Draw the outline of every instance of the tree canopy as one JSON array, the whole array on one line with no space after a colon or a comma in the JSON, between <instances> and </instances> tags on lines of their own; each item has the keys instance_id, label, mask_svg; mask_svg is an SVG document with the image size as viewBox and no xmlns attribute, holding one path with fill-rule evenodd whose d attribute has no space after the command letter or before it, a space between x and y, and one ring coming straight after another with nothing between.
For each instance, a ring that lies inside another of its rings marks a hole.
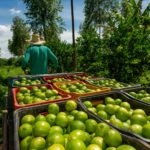
<instances>
[{"instance_id":1,"label":"tree canopy","mask_svg":"<svg viewBox=\"0 0 150 150\"><path fill-rule=\"evenodd\" d=\"M63 8L60 0L23 0L23 1L26 5L27 12L24 14L26 14L28 23L31 25L31 28L33 32L37 32L44 36L44 37L46 41L50 41L52 39L60 38L59 37L63 30L64 29L63 22L63 21L59 14L62 10Z\"/></svg>"},{"instance_id":2,"label":"tree canopy","mask_svg":"<svg viewBox=\"0 0 150 150\"><path fill-rule=\"evenodd\" d=\"M11 30L13 34L12 39L9 39L8 44L8 48L10 52L11 53L15 55L15 56L19 56L23 55L24 52L26 47L26 40L29 39L29 28L25 22L24 20L19 17L17 17L17 16L13 18L13 23L11 27Z\"/></svg>"}]
</instances>

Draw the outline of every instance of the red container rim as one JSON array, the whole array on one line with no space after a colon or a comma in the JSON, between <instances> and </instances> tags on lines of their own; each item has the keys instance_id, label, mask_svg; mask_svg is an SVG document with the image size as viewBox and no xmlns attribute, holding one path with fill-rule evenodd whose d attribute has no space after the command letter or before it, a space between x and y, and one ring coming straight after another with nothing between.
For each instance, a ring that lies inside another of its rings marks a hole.
<instances>
[{"instance_id":1,"label":"red container rim","mask_svg":"<svg viewBox=\"0 0 150 150\"><path fill-rule=\"evenodd\" d=\"M64 93L60 91L58 91L59 95L63 96L61 97L63 98L53 100L49 100L41 102L29 104L19 105L16 98L16 95L20 88L13 88L12 90L13 96L14 108L15 110L20 108L33 106L37 105L36 106L38 105L52 103L54 102L67 100L72 98L71 95ZM54 86L47 84L40 84L42 85L37 85L37 87L43 86L43 85L47 87L49 89L56 89L52 87ZM26 88L31 89L32 89L33 86L26 86Z\"/></svg>"},{"instance_id":2,"label":"red container rim","mask_svg":"<svg viewBox=\"0 0 150 150\"><path fill-rule=\"evenodd\" d=\"M89 96L94 94L103 93L111 91L111 88L105 87L99 87L84 83L83 81L78 81L80 80L76 81L64 82L56 82L52 85L54 85L54 89L55 88L59 91L65 94L69 94L74 98L76 99L81 96ZM73 83L77 83L77 82L81 83L92 89L102 89L99 91L92 92L82 93L84 94L73 92L67 92L63 90L60 88L59 89L59 85L64 84Z\"/></svg>"}]
</instances>

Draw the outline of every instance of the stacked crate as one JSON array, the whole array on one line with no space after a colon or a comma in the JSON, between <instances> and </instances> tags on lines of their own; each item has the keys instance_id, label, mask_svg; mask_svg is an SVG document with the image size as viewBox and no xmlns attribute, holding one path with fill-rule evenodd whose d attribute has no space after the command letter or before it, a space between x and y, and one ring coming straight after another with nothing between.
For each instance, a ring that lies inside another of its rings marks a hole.
<instances>
[{"instance_id":1,"label":"stacked crate","mask_svg":"<svg viewBox=\"0 0 150 150\"><path fill-rule=\"evenodd\" d=\"M96 97L98 98L108 94L112 95L116 94L117 96L124 92L122 88L117 89L117 94L112 92L113 93L109 92L112 90L116 90L111 87L101 86L98 85L90 82L92 80L93 82L97 78L94 78L82 72L79 72L75 73L65 73L46 75L25 76L13 78L9 78L9 86L8 91L7 108L8 112L7 119L5 122L5 126L4 135L5 133L4 144L5 142L4 150L20 150L19 147L19 142L20 140L18 134L18 130L20 123L21 118L26 114L30 113L36 115L39 113L45 113L47 108L50 103L57 103L60 107L61 111L63 111L65 106L66 101L71 100L77 101L78 109L84 111L88 114L89 118L92 118L98 122L104 122L108 124L111 128L116 129L121 133L123 139L123 143L128 144L135 146L137 150L141 149L146 150L150 149L149 143L150 142L145 140L138 138L138 136L123 131L102 119L102 118L98 117L93 114L88 110L87 110L83 104L84 99L90 100ZM32 102L20 103L17 99L17 94L20 90L24 88L31 93L32 89L36 86L40 89L42 87L46 87L49 91L52 90L56 92L55 99L50 99L48 96L45 100L42 96L41 98L42 100L38 102L32 103L33 101ZM68 91L62 88L61 89L62 85L70 86L80 84L81 88L84 88L79 91L77 89L77 91L73 89ZM28 81L28 83L24 83L22 84L19 82L23 79L21 78L26 78ZM131 86L125 86L129 88L137 87L133 85ZM56 98L56 96L61 96L59 97ZM103 79L105 78L101 78L99 79ZM35 80L36 82L33 81Z\"/></svg>"}]
</instances>

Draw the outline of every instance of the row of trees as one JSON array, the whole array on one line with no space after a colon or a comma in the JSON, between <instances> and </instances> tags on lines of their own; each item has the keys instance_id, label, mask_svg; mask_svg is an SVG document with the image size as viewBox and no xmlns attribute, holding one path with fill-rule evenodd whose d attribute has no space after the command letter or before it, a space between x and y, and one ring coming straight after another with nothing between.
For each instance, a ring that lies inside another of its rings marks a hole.
<instances>
[{"instance_id":1,"label":"row of trees","mask_svg":"<svg viewBox=\"0 0 150 150\"><path fill-rule=\"evenodd\" d=\"M80 28L80 36L76 42L76 48L78 55L77 61L77 65L78 71L85 71L92 74L96 75L109 77L118 79L118 80L126 82L137 82L144 74L150 70L150 43L150 5L149 3L146 9L142 8L142 0L123 0L118 2L118 0L84 0L85 4L84 10L85 18ZM13 38L9 42L9 50L14 54L18 56L22 55L24 49L26 45L25 43L25 39L29 38L29 31L37 32L43 36L47 42L48 46L55 50L55 52L59 59L60 65L58 72L70 71L74 70L72 63L72 59L73 51L71 45L61 41L60 36L64 29L64 23L62 19L59 15L62 11L63 7L60 0L41 0L37 2L36 0L23 0L26 6L27 11L26 14L27 18L27 22L18 17L14 17L12 28L13 34Z\"/></svg>"},{"instance_id":2,"label":"row of trees","mask_svg":"<svg viewBox=\"0 0 150 150\"><path fill-rule=\"evenodd\" d=\"M94 12L95 8L96 7L92 7L93 9L89 14L87 13L83 27L82 35L80 39L81 47L79 48L84 57L84 62L80 65L83 66L90 72L96 72L101 75L106 75L109 77L116 78L125 82L134 81L138 81L140 76L146 71L146 73L149 69L150 63L149 65L150 55L150 23L150 5L149 3L146 9L142 9L142 0L138 0L138 2L134 0L124 0L120 3L113 1L112 5L108 5L108 2L99 0L99 11L104 13L99 16L103 16L103 21L98 21L96 20L98 12L96 10L94 16L91 12ZM87 0L85 4L85 9L87 5L86 11L88 12L88 6L93 5L91 0ZM102 32L99 34L97 34L97 25L99 25L98 27ZM100 10L103 5L105 9ZM87 18L94 18L90 20ZM86 57L91 55L93 57ZM89 54L90 50L92 52ZM89 62L90 64L86 63Z\"/></svg>"}]
</instances>

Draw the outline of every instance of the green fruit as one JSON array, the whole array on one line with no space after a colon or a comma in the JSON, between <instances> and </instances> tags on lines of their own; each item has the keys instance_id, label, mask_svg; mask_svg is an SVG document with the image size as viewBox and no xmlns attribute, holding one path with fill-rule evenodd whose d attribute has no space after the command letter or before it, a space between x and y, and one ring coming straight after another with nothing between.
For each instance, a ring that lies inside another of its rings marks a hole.
<instances>
[{"instance_id":1,"label":"green fruit","mask_svg":"<svg viewBox=\"0 0 150 150\"><path fill-rule=\"evenodd\" d=\"M133 114L135 115L131 116L131 120L130 118L131 122L131 124L138 124L144 126L142 125L146 124L147 120L146 117L140 114Z\"/></svg>"},{"instance_id":2,"label":"green fruit","mask_svg":"<svg viewBox=\"0 0 150 150\"><path fill-rule=\"evenodd\" d=\"M107 113L103 110L99 110L101 111L98 111L97 115L101 118L105 120L109 119L108 118L108 117Z\"/></svg>"},{"instance_id":3,"label":"green fruit","mask_svg":"<svg viewBox=\"0 0 150 150\"><path fill-rule=\"evenodd\" d=\"M58 133L53 133L55 134L49 135L46 137L46 146L48 147L54 144L60 144L64 146L65 144L65 138L62 134Z\"/></svg>"},{"instance_id":4,"label":"green fruit","mask_svg":"<svg viewBox=\"0 0 150 150\"><path fill-rule=\"evenodd\" d=\"M120 106L126 108L128 110L130 110L131 107L129 103L127 102L122 102Z\"/></svg>"},{"instance_id":5,"label":"green fruit","mask_svg":"<svg viewBox=\"0 0 150 150\"><path fill-rule=\"evenodd\" d=\"M128 131L130 127L130 126L127 122L123 122L122 127L123 130Z\"/></svg>"},{"instance_id":6,"label":"green fruit","mask_svg":"<svg viewBox=\"0 0 150 150\"><path fill-rule=\"evenodd\" d=\"M77 107L77 103L75 101L71 100L70 100L68 101L67 101L65 105L65 109L68 111L72 111L76 109Z\"/></svg>"},{"instance_id":7,"label":"green fruit","mask_svg":"<svg viewBox=\"0 0 150 150\"><path fill-rule=\"evenodd\" d=\"M89 133L94 133L96 129L97 125L97 122L93 119L88 119L85 121L86 131Z\"/></svg>"},{"instance_id":8,"label":"green fruit","mask_svg":"<svg viewBox=\"0 0 150 150\"><path fill-rule=\"evenodd\" d=\"M101 110L104 110L105 109L105 105L103 104L98 104L96 107L97 112Z\"/></svg>"},{"instance_id":9,"label":"green fruit","mask_svg":"<svg viewBox=\"0 0 150 150\"><path fill-rule=\"evenodd\" d=\"M75 116L76 121L77 120L80 120L84 122L85 121L88 119L88 116L86 112L82 111L78 111Z\"/></svg>"},{"instance_id":10,"label":"green fruit","mask_svg":"<svg viewBox=\"0 0 150 150\"><path fill-rule=\"evenodd\" d=\"M55 115L59 113L59 105L55 103L52 103L48 105L48 113L51 114L55 114Z\"/></svg>"},{"instance_id":11,"label":"green fruit","mask_svg":"<svg viewBox=\"0 0 150 150\"><path fill-rule=\"evenodd\" d=\"M122 137L120 133L116 130L112 129L110 129L106 134L104 138L105 141L108 146L112 146L115 147L119 146L122 142Z\"/></svg>"},{"instance_id":12,"label":"green fruit","mask_svg":"<svg viewBox=\"0 0 150 150\"><path fill-rule=\"evenodd\" d=\"M95 107L91 107L89 108L88 109L88 110L95 114L96 114L96 108Z\"/></svg>"},{"instance_id":13,"label":"green fruit","mask_svg":"<svg viewBox=\"0 0 150 150\"><path fill-rule=\"evenodd\" d=\"M110 115L111 115L115 114L116 110L116 109L113 104L107 104L105 107L105 111Z\"/></svg>"},{"instance_id":14,"label":"green fruit","mask_svg":"<svg viewBox=\"0 0 150 150\"><path fill-rule=\"evenodd\" d=\"M28 92L28 89L25 87L21 87L19 91L20 93L24 93L23 94Z\"/></svg>"},{"instance_id":15,"label":"green fruit","mask_svg":"<svg viewBox=\"0 0 150 150\"><path fill-rule=\"evenodd\" d=\"M134 124L130 126L130 130L134 133L140 135L142 135L142 126L138 124Z\"/></svg>"},{"instance_id":16,"label":"green fruit","mask_svg":"<svg viewBox=\"0 0 150 150\"><path fill-rule=\"evenodd\" d=\"M78 120L73 120L75 121L70 122L69 126L70 130L70 132L76 129L79 129L84 131L86 129L85 125L82 121Z\"/></svg>"},{"instance_id":17,"label":"green fruit","mask_svg":"<svg viewBox=\"0 0 150 150\"><path fill-rule=\"evenodd\" d=\"M116 148L114 147L109 147L104 150L116 150Z\"/></svg>"},{"instance_id":18,"label":"green fruit","mask_svg":"<svg viewBox=\"0 0 150 150\"><path fill-rule=\"evenodd\" d=\"M144 110L142 109L136 109L133 111L133 115L136 114L140 114L146 116L146 114Z\"/></svg>"},{"instance_id":19,"label":"green fruit","mask_svg":"<svg viewBox=\"0 0 150 150\"><path fill-rule=\"evenodd\" d=\"M105 100L105 104L115 104L115 100L114 99L110 97L106 97Z\"/></svg>"},{"instance_id":20,"label":"green fruit","mask_svg":"<svg viewBox=\"0 0 150 150\"><path fill-rule=\"evenodd\" d=\"M91 144L97 144L102 150L105 149L106 145L103 138L101 137L94 137L91 142Z\"/></svg>"},{"instance_id":21,"label":"green fruit","mask_svg":"<svg viewBox=\"0 0 150 150\"><path fill-rule=\"evenodd\" d=\"M21 124L28 123L32 125L32 123L33 125L35 121L35 117L34 116L29 114L30 115L27 115L23 116L21 120Z\"/></svg>"},{"instance_id":22,"label":"green fruit","mask_svg":"<svg viewBox=\"0 0 150 150\"><path fill-rule=\"evenodd\" d=\"M104 137L106 133L110 130L110 127L105 123L99 123L96 128L95 132L95 136L97 136Z\"/></svg>"},{"instance_id":23,"label":"green fruit","mask_svg":"<svg viewBox=\"0 0 150 150\"><path fill-rule=\"evenodd\" d=\"M127 121L129 119L130 115L128 111L128 110L123 107L120 107L116 113L115 114L118 119L124 122L125 121Z\"/></svg>"},{"instance_id":24,"label":"green fruit","mask_svg":"<svg viewBox=\"0 0 150 150\"><path fill-rule=\"evenodd\" d=\"M66 146L66 150L86 150L86 147L83 141L79 139L74 139L72 140L68 142L67 142Z\"/></svg>"},{"instance_id":25,"label":"green fruit","mask_svg":"<svg viewBox=\"0 0 150 150\"><path fill-rule=\"evenodd\" d=\"M118 98L116 100L115 98L115 103L116 105L120 105L122 102L122 100Z\"/></svg>"},{"instance_id":26,"label":"green fruit","mask_svg":"<svg viewBox=\"0 0 150 150\"><path fill-rule=\"evenodd\" d=\"M32 134L32 125L27 123L22 124L19 128L18 133L19 131L19 136L22 138L24 138L28 136L31 136Z\"/></svg>"},{"instance_id":27,"label":"green fruit","mask_svg":"<svg viewBox=\"0 0 150 150\"><path fill-rule=\"evenodd\" d=\"M135 148L129 145L121 145L115 150L137 150Z\"/></svg>"},{"instance_id":28,"label":"green fruit","mask_svg":"<svg viewBox=\"0 0 150 150\"><path fill-rule=\"evenodd\" d=\"M89 101L84 101L83 104L88 108L89 108L93 107L91 102Z\"/></svg>"},{"instance_id":29,"label":"green fruit","mask_svg":"<svg viewBox=\"0 0 150 150\"><path fill-rule=\"evenodd\" d=\"M46 121L52 126L56 124L55 123L56 115L52 114L48 114L46 117Z\"/></svg>"},{"instance_id":30,"label":"green fruit","mask_svg":"<svg viewBox=\"0 0 150 150\"><path fill-rule=\"evenodd\" d=\"M21 139L20 146L20 150L28 150L32 139L33 137L32 136L29 136L25 137L22 141Z\"/></svg>"},{"instance_id":31,"label":"green fruit","mask_svg":"<svg viewBox=\"0 0 150 150\"><path fill-rule=\"evenodd\" d=\"M121 120L117 119L115 115L113 115L112 117L111 115L110 122L110 123L119 128L123 128L123 122Z\"/></svg>"},{"instance_id":32,"label":"green fruit","mask_svg":"<svg viewBox=\"0 0 150 150\"><path fill-rule=\"evenodd\" d=\"M148 123L144 125L142 131L142 135L146 138L150 139L150 123Z\"/></svg>"}]
</instances>

